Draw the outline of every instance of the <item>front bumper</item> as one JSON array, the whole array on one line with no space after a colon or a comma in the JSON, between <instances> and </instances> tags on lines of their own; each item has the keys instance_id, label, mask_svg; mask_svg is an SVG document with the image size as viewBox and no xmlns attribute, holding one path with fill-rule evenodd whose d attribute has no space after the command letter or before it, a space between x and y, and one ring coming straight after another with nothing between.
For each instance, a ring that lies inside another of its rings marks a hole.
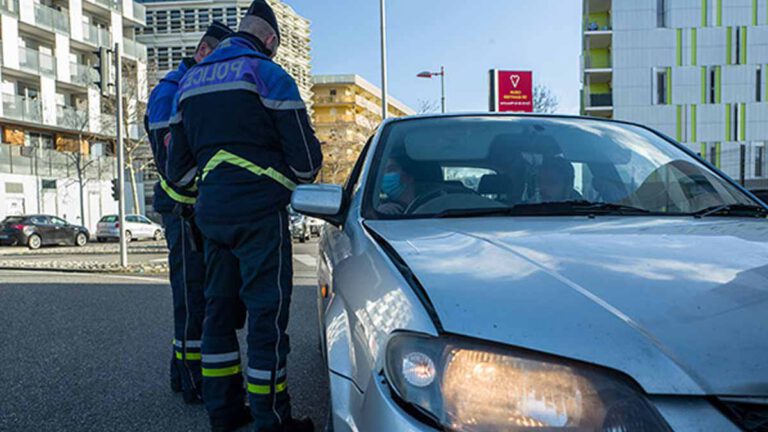
<instances>
[{"instance_id":1,"label":"front bumper","mask_svg":"<svg viewBox=\"0 0 768 432\"><path fill-rule=\"evenodd\" d=\"M438 430L422 422L407 412L394 400L389 387L384 377L380 375L372 375L366 394L361 394L351 381L331 372L330 379L332 395L332 415L335 431L396 431L433 432ZM727 418L705 398L699 397L671 396L650 396L649 399L673 431L724 432L737 432L741 430Z\"/></svg>"},{"instance_id":2,"label":"front bumper","mask_svg":"<svg viewBox=\"0 0 768 432\"><path fill-rule=\"evenodd\" d=\"M369 382L368 391L362 395L351 381L334 373L330 373L330 382L332 397L332 419L335 432L346 431L386 432L393 431L426 432L434 432L438 430L419 421L403 410L392 398L388 387L383 377L379 375L372 376Z\"/></svg>"}]
</instances>

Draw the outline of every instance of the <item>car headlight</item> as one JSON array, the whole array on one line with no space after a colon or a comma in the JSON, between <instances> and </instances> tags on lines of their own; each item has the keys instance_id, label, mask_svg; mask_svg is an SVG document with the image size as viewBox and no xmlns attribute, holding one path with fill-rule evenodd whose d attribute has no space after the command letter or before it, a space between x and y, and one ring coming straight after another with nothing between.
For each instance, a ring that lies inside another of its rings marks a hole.
<instances>
[{"instance_id":1,"label":"car headlight","mask_svg":"<svg viewBox=\"0 0 768 432\"><path fill-rule=\"evenodd\" d=\"M474 432L551 430L625 432L654 432L670 430L640 391L615 373L597 368L530 352L498 348L457 338L437 338L404 333L393 336L387 346L385 373L394 391L400 399L449 430Z\"/></svg>"}]
</instances>

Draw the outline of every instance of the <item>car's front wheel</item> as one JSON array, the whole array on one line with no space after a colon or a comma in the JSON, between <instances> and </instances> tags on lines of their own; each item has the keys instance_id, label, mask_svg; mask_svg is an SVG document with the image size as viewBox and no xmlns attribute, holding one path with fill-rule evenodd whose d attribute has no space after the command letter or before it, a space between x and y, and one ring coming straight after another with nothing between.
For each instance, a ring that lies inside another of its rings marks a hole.
<instances>
[{"instance_id":1,"label":"car's front wheel","mask_svg":"<svg viewBox=\"0 0 768 432\"><path fill-rule=\"evenodd\" d=\"M163 236L161 230L156 230L153 237L155 241L159 241L163 239Z\"/></svg>"},{"instance_id":2,"label":"car's front wheel","mask_svg":"<svg viewBox=\"0 0 768 432\"><path fill-rule=\"evenodd\" d=\"M36 234L33 234L28 238L27 245L29 249L34 250L39 249L42 245L42 240L40 236Z\"/></svg>"},{"instance_id":3,"label":"car's front wheel","mask_svg":"<svg viewBox=\"0 0 768 432\"><path fill-rule=\"evenodd\" d=\"M131 231L126 230L125 233L126 242L130 243L133 239ZM118 240L119 242L119 237Z\"/></svg>"},{"instance_id":4,"label":"car's front wheel","mask_svg":"<svg viewBox=\"0 0 768 432\"><path fill-rule=\"evenodd\" d=\"M79 247L82 247L86 245L88 240L86 234L81 232L76 235L75 240L75 245Z\"/></svg>"}]
</instances>

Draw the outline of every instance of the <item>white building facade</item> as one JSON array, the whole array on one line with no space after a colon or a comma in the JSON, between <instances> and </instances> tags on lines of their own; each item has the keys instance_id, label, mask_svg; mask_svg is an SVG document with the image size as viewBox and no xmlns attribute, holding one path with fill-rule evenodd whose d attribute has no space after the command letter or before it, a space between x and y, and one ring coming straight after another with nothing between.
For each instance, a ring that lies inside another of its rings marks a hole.
<instances>
[{"instance_id":1,"label":"white building facade","mask_svg":"<svg viewBox=\"0 0 768 432\"><path fill-rule=\"evenodd\" d=\"M734 178L753 188L768 188L768 84L768 0L584 0L583 83L582 114L637 122L650 126L682 142Z\"/></svg>"},{"instance_id":2,"label":"white building facade","mask_svg":"<svg viewBox=\"0 0 768 432\"><path fill-rule=\"evenodd\" d=\"M113 156L115 133L114 106L109 97L103 97L96 85L98 56L93 53L100 47L113 47L116 42L122 47L124 64L132 70L132 76L123 77L134 82L135 96L133 106L147 98L146 49L135 41L135 29L144 25L144 7L131 0L0 0L0 91L2 98L0 110L0 219L15 214L45 213L63 217L69 221L94 229L102 214L115 212L117 206L112 199L111 184L117 169ZM80 187L82 183L84 215L80 211ZM127 133L138 134L138 125L133 125ZM83 174L81 182L78 174L78 166Z\"/></svg>"},{"instance_id":3,"label":"white building facade","mask_svg":"<svg viewBox=\"0 0 768 432\"><path fill-rule=\"evenodd\" d=\"M147 24L136 38L148 47L148 55L150 66L155 72L155 80L159 79L179 64L182 58L192 56L201 37L212 20L218 20L236 31L242 17L252 2L248 0L182 0L178 1L156 0L142 0L147 10ZM306 102L311 103L311 92L312 82L310 48L310 22L298 14L288 5L278 0L268 0L269 4L273 7L280 26L282 41L276 60L296 81Z\"/></svg>"}]
</instances>

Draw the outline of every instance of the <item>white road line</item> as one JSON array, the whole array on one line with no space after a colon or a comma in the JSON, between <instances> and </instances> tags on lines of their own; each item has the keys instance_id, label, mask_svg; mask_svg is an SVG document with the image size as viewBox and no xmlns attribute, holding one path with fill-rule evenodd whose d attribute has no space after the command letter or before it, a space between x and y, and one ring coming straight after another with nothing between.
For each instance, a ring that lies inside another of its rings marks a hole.
<instances>
[{"instance_id":1,"label":"white road line","mask_svg":"<svg viewBox=\"0 0 768 432\"><path fill-rule=\"evenodd\" d=\"M89 277L124 280L132 280L144 282L148 282L154 284L168 284L169 281L159 278L125 275L119 275L103 273L68 272L44 271L35 271L35 269L28 270L0 270L0 272L22 276L53 276L51 275L75 278L80 277Z\"/></svg>"},{"instance_id":2,"label":"white road line","mask_svg":"<svg viewBox=\"0 0 768 432\"><path fill-rule=\"evenodd\" d=\"M161 263L168 262L168 258L166 257L167 258L162 258L150 260L149 262L154 263Z\"/></svg>"},{"instance_id":3,"label":"white road line","mask_svg":"<svg viewBox=\"0 0 768 432\"><path fill-rule=\"evenodd\" d=\"M317 266L317 259L314 257L310 255L302 254L297 254L293 256L295 260L305 265L306 266L314 268Z\"/></svg>"}]
</instances>

